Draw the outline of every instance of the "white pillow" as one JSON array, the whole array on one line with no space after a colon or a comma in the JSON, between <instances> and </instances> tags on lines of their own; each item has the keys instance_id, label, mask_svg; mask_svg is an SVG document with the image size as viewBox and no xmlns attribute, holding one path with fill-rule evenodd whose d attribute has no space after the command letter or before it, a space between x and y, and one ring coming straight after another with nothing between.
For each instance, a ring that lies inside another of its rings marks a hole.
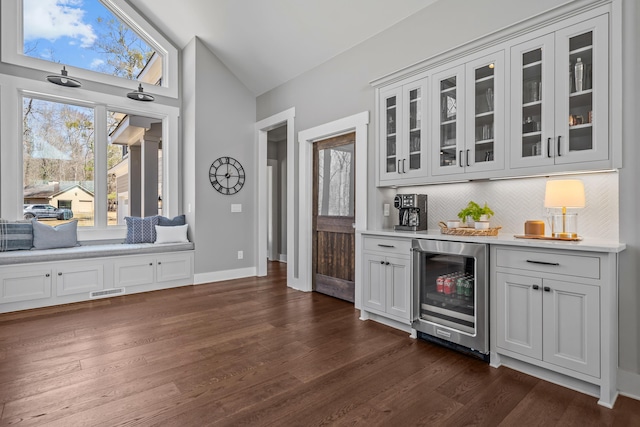
<instances>
[{"instance_id":1,"label":"white pillow","mask_svg":"<svg viewBox=\"0 0 640 427\"><path fill-rule=\"evenodd\" d=\"M187 224L179 226L155 226L156 232L156 239L154 243L158 244L167 243L185 243L189 242L187 235Z\"/></svg>"}]
</instances>

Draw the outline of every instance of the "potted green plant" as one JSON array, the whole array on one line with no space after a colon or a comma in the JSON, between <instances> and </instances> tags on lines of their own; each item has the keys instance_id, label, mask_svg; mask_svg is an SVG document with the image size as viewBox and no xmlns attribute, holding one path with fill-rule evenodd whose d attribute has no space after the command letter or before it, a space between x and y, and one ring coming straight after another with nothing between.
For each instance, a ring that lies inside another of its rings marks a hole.
<instances>
[{"instance_id":1,"label":"potted green plant","mask_svg":"<svg viewBox=\"0 0 640 427\"><path fill-rule=\"evenodd\" d=\"M489 217L493 216L494 212L489 208L486 202L483 207L473 201L470 201L467 206L458 213L458 217L469 226L471 221L468 219L470 218L474 221L487 221Z\"/></svg>"}]
</instances>

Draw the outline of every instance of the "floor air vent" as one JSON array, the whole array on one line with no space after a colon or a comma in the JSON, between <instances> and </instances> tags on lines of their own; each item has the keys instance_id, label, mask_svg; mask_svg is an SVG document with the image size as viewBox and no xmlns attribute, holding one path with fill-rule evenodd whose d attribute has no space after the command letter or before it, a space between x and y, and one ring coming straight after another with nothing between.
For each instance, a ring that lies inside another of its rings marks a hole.
<instances>
[{"instance_id":1,"label":"floor air vent","mask_svg":"<svg viewBox=\"0 0 640 427\"><path fill-rule=\"evenodd\" d=\"M117 288L113 289L109 289L100 291L95 291L90 293L90 298L98 298L111 296L123 294L125 293L125 289L123 288Z\"/></svg>"}]
</instances>

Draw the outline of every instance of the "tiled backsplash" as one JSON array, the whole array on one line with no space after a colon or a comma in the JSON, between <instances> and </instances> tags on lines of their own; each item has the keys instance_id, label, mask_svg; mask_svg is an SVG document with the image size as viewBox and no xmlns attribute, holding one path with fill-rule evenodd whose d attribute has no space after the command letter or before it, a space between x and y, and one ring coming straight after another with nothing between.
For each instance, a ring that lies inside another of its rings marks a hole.
<instances>
[{"instance_id":1,"label":"tiled backsplash","mask_svg":"<svg viewBox=\"0 0 640 427\"><path fill-rule=\"evenodd\" d=\"M550 179L563 179L563 177L537 177L529 178L459 183L401 188L383 192L392 198L396 193L416 193L428 195L428 229L438 229L438 222L457 218L457 214L471 199L482 206L486 201L495 214L490 218L491 226L502 226L501 233L522 234L525 220L546 220L545 216L547 211L543 206L546 181ZM582 209L568 209L568 213L578 213L578 231L580 236L615 240L619 239L618 215L619 209L618 174L614 172L585 174L567 176L566 179L582 179L585 187L586 207ZM392 206L391 219L397 223L397 212ZM546 234L550 234L550 223L545 221Z\"/></svg>"}]
</instances>

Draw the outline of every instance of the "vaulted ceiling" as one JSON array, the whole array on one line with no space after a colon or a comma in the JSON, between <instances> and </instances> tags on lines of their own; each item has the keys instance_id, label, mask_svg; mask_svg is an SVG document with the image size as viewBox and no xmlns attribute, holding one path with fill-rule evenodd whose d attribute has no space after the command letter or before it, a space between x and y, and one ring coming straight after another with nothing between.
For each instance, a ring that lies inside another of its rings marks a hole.
<instances>
[{"instance_id":1,"label":"vaulted ceiling","mask_svg":"<svg viewBox=\"0 0 640 427\"><path fill-rule=\"evenodd\" d=\"M309 70L388 28L438 0L179 0L128 0L136 8L182 50L194 36L198 36L213 53L257 96L268 91Z\"/></svg>"}]
</instances>

